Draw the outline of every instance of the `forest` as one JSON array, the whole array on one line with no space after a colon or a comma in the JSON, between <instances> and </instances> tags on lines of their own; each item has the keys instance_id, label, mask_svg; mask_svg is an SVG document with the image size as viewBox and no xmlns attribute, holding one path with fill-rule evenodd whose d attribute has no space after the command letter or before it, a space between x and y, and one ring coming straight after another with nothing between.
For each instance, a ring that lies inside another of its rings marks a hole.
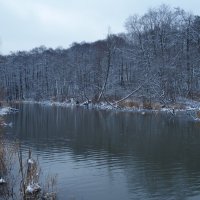
<instances>
[{"instance_id":1,"label":"forest","mask_svg":"<svg viewBox=\"0 0 200 200\"><path fill-rule=\"evenodd\" d=\"M152 102L176 102L179 98L200 100L200 17L187 12L179 8L171 8L165 4L159 7L150 9L142 16L137 15L129 16L124 23L126 31L124 33L116 34L108 33L106 39L88 43L84 42L78 43L74 43L67 49L60 48L54 49L41 46L28 51L13 52L8 55L0 55L0 96L1 100L31 100L40 101L44 100L63 101L73 98L81 102L89 99L95 102L99 102L107 99L111 101L126 98Z\"/></svg>"}]
</instances>

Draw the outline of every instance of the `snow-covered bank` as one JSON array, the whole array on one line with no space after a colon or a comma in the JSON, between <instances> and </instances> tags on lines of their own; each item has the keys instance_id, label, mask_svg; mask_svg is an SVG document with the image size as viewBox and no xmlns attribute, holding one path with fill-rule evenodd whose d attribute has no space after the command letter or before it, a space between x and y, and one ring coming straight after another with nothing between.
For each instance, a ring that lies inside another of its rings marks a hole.
<instances>
[{"instance_id":1,"label":"snow-covered bank","mask_svg":"<svg viewBox=\"0 0 200 200\"><path fill-rule=\"evenodd\" d=\"M2 116L6 115L10 113L18 112L18 109L13 108L9 107L2 107L4 108L0 108L0 116Z\"/></svg>"},{"instance_id":2,"label":"snow-covered bank","mask_svg":"<svg viewBox=\"0 0 200 200\"><path fill-rule=\"evenodd\" d=\"M81 103L77 103L77 102L73 100L64 102L48 101L23 101L23 103L34 104L38 104L46 106L50 106L69 107L81 107L89 109L106 110L117 110L124 111L143 112L168 112L174 114L177 112L197 111L200 111L200 102L192 100L184 99L178 99L176 103L169 103L165 105L160 104L156 103L152 103L152 108L150 109L145 109L142 105L142 103L138 103L138 106L129 106L126 101L123 106L115 103L107 102L101 101L103 102L95 103L90 102L92 101L88 101ZM131 101L127 102L130 103Z\"/></svg>"},{"instance_id":3,"label":"snow-covered bank","mask_svg":"<svg viewBox=\"0 0 200 200\"><path fill-rule=\"evenodd\" d=\"M75 101L67 102L63 102L47 101L23 101L23 103L32 104L38 104L46 106L51 106L68 107L72 107L70 108L76 107L80 107L90 109L107 110L113 110L118 109L122 110L121 108L113 104L113 106L110 102L110 104L105 102L95 103L96 104L89 102L76 103Z\"/></svg>"},{"instance_id":4,"label":"snow-covered bank","mask_svg":"<svg viewBox=\"0 0 200 200\"><path fill-rule=\"evenodd\" d=\"M123 104L116 104L109 102L103 102L95 103L95 104L90 101L88 103L88 101L81 103L76 104L75 102L69 103L69 101L65 102L43 101L41 102L29 101L23 102L26 103L31 103L38 104L44 106L51 106L62 107L79 109L80 108L92 110L99 110L121 112L129 112L136 113L140 114L144 116L151 114L156 114L154 115L161 114L168 115L168 116L170 120L176 118L187 120L191 121L200 122L200 102L192 100L184 99L177 99L177 103L168 103L164 105L160 103L153 103L152 101L152 109L145 109L143 106L142 102L137 103L132 101L123 102Z\"/></svg>"},{"instance_id":5,"label":"snow-covered bank","mask_svg":"<svg viewBox=\"0 0 200 200\"><path fill-rule=\"evenodd\" d=\"M140 101L128 100L124 101L120 103L106 101L102 101L98 103L92 103L92 101L78 102L72 98L69 100L67 100L63 102L54 101L50 100L42 101L34 101L32 100L19 102L17 103L32 104L37 104L45 106L67 107L70 108L82 108L86 109L103 110L110 110L124 112L131 112L140 113L144 115L148 113L153 113L157 114L160 113L164 113L168 114L173 117L174 116L180 115L189 117L191 119L196 121L200 121L200 101L190 100L192 99L180 98L174 103L167 102L169 103L167 103L151 102L150 106L150 110L149 107L145 108L144 103Z\"/></svg>"}]
</instances>

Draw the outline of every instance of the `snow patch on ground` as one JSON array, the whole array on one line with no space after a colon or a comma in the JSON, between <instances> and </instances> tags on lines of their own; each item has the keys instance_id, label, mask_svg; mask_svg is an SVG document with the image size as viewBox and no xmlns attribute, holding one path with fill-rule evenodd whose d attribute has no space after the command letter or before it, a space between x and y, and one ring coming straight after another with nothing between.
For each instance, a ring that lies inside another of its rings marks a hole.
<instances>
[{"instance_id":1,"label":"snow patch on ground","mask_svg":"<svg viewBox=\"0 0 200 200\"><path fill-rule=\"evenodd\" d=\"M0 116L2 116L8 114L10 112L9 107L4 107L6 108L0 108Z\"/></svg>"},{"instance_id":2,"label":"snow patch on ground","mask_svg":"<svg viewBox=\"0 0 200 200\"><path fill-rule=\"evenodd\" d=\"M55 106L68 107L75 106L77 105L73 102L71 103L65 102L61 102L47 101L23 101L23 103L28 104L38 104L46 106Z\"/></svg>"},{"instance_id":3,"label":"snow patch on ground","mask_svg":"<svg viewBox=\"0 0 200 200\"><path fill-rule=\"evenodd\" d=\"M40 185L37 183L32 183L34 184L29 184L26 188L26 193L28 194L32 194L40 191L41 189Z\"/></svg>"},{"instance_id":4,"label":"snow patch on ground","mask_svg":"<svg viewBox=\"0 0 200 200\"><path fill-rule=\"evenodd\" d=\"M5 184L7 182L2 178L0 178L0 184Z\"/></svg>"},{"instance_id":5,"label":"snow patch on ground","mask_svg":"<svg viewBox=\"0 0 200 200\"><path fill-rule=\"evenodd\" d=\"M4 108L0 108L0 116L3 116L11 113L15 113L19 111L19 110L14 108L8 107L2 107ZM12 127L12 123L6 124L7 123L2 124L5 126Z\"/></svg>"},{"instance_id":6,"label":"snow patch on ground","mask_svg":"<svg viewBox=\"0 0 200 200\"><path fill-rule=\"evenodd\" d=\"M27 162L29 164L34 164L34 160L30 158L29 158Z\"/></svg>"},{"instance_id":7,"label":"snow patch on ground","mask_svg":"<svg viewBox=\"0 0 200 200\"><path fill-rule=\"evenodd\" d=\"M3 123L2 125L5 127L10 127L10 129L13 125L13 123L11 122L9 123Z\"/></svg>"}]
</instances>

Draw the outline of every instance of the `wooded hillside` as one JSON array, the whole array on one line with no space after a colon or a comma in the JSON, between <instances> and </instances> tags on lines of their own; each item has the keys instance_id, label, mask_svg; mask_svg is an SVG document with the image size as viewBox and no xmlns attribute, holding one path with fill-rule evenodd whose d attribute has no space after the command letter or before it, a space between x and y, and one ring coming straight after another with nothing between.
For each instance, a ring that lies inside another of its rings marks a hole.
<instances>
[{"instance_id":1,"label":"wooded hillside","mask_svg":"<svg viewBox=\"0 0 200 200\"><path fill-rule=\"evenodd\" d=\"M99 101L105 97L115 99L122 98L127 95L132 94L130 97L150 100L163 101L175 101L179 97L183 97L196 99L200 99L200 16L195 16L178 8L172 9L165 5L163 5L158 8L152 9L142 16L132 15L125 21L126 32L117 35L109 34L105 40L97 41L93 43L73 43L69 49L48 49L43 46L35 48L30 51L16 52L9 55L0 57L0 97L7 100L25 100L29 99L38 100L47 100L51 99L61 101L72 97L80 101L91 99Z\"/></svg>"}]
</instances>

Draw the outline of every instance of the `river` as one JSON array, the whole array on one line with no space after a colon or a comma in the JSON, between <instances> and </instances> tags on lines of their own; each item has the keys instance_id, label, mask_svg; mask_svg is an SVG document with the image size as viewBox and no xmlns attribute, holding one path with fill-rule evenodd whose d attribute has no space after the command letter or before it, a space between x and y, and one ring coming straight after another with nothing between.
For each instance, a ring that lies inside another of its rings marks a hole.
<instances>
[{"instance_id":1,"label":"river","mask_svg":"<svg viewBox=\"0 0 200 200\"><path fill-rule=\"evenodd\" d=\"M6 131L8 138L16 137L20 140L23 151L26 152L31 148L34 156L38 158L41 167L44 174L57 174L57 192L60 200L164 200L186 200L184 199L195 200L200 199L200 124L192 121L183 116L174 117L164 114L147 113L142 115L141 113L110 111L103 111L91 110L80 108L67 108L52 106L47 106L36 104L22 104L18 105L21 112L13 114L7 116L7 123L13 122L12 128L7 128Z\"/></svg>"}]
</instances>

